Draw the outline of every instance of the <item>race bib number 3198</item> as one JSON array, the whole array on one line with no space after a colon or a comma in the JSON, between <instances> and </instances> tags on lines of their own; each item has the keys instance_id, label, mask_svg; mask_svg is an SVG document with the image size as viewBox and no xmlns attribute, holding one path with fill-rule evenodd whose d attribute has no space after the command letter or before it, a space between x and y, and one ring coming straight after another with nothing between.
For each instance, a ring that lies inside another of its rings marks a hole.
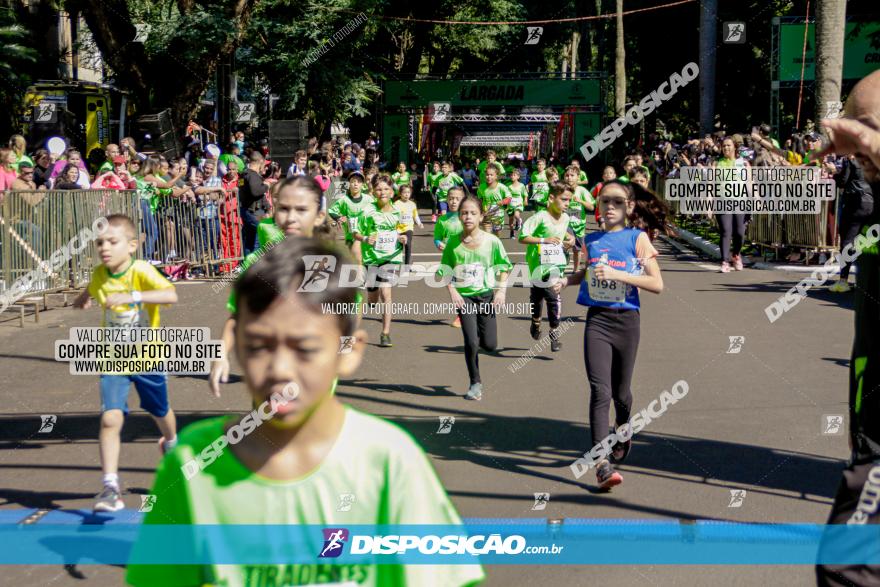
<instances>
[{"instance_id":1,"label":"race bib number 3198","mask_svg":"<svg viewBox=\"0 0 880 587\"><path fill-rule=\"evenodd\" d=\"M621 303L625 301L626 291L626 285L620 281L600 279L595 276L595 266L590 266L588 270L588 286L590 298L597 301L612 303Z\"/></svg>"}]
</instances>

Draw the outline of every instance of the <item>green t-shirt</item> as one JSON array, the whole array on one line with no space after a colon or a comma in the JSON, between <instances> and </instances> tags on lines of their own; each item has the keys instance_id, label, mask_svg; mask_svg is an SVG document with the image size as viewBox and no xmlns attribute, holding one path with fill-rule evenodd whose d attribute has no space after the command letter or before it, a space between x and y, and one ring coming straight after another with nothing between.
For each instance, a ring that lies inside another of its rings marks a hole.
<instances>
[{"instance_id":1,"label":"green t-shirt","mask_svg":"<svg viewBox=\"0 0 880 587\"><path fill-rule=\"evenodd\" d=\"M428 172L427 176L429 185L432 190L437 190L439 180L443 176L442 172L435 172L437 173L432 172Z\"/></svg>"},{"instance_id":2,"label":"green t-shirt","mask_svg":"<svg viewBox=\"0 0 880 587\"><path fill-rule=\"evenodd\" d=\"M511 184L508 188L510 194L511 200L507 208L508 212L512 214L515 210L523 211L526 198L527 198L527 189L525 185L519 183L516 185Z\"/></svg>"},{"instance_id":3,"label":"green t-shirt","mask_svg":"<svg viewBox=\"0 0 880 587\"><path fill-rule=\"evenodd\" d=\"M486 170L488 166L488 159L480 162L478 169L479 173L480 187L484 187L487 185L486 176ZM504 178L505 174L505 170L503 164L496 160L493 164L498 170L498 180L500 181Z\"/></svg>"},{"instance_id":4,"label":"green t-shirt","mask_svg":"<svg viewBox=\"0 0 880 587\"><path fill-rule=\"evenodd\" d=\"M568 205L569 225L576 236L580 238L584 236L586 228L586 210L581 201L590 202L595 206L592 196L584 186L577 186L574 191L574 196Z\"/></svg>"},{"instance_id":5,"label":"green t-shirt","mask_svg":"<svg viewBox=\"0 0 880 587\"><path fill-rule=\"evenodd\" d=\"M512 196L508 186L498 183L493 189L486 186L481 186L478 190L478 195L482 203L483 212L493 224L498 224L503 222L505 207L502 203L502 201Z\"/></svg>"},{"instance_id":6,"label":"green t-shirt","mask_svg":"<svg viewBox=\"0 0 880 587\"><path fill-rule=\"evenodd\" d=\"M398 264L403 262L403 246L398 239L400 234L397 229L401 219L401 214L396 208L389 212L383 212L372 207L360 216L354 232L366 236L376 235L377 239L375 244L371 245L366 241L362 241L362 259L364 265L382 265L388 263Z\"/></svg>"},{"instance_id":7,"label":"green t-shirt","mask_svg":"<svg viewBox=\"0 0 880 587\"><path fill-rule=\"evenodd\" d=\"M151 494L156 496L155 506L145 516L144 525L196 524L203 525L316 525L335 528L356 525L437 524L461 524L459 517L420 446L405 431L377 417L346 407L345 421L334 445L317 469L297 480L281 481L262 478L246 467L228 448L220 452L216 460L187 480L181 468L225 432L225 417L208 418L189 425L179 434L179 445L162 459ZM485 577L480 565L296 565L274 564L262 565L209 564L203 565L129 565L126 580L133 586L192 587L207 585L230 587L282 587L323 583L348 584L371 587L474 585ZM354 495L354 502L348 511L337 511L342 495ZM272 545L234 544L237 549L271 549ZM141 540L134 545L134 556L152 547ZM324 537L317 535L311 552L320 553Z\"/></svg>"},{"instance_id":8,"label":"green t-shirt","mask_svg":"<svg viewBox=\"0 0 880 587\"><path fill-rule=\"evenodd\" d=\"M236 276L240 276L251 266L255 263L273 246L284 239L285 235L275 223L273 218L266 218L258 222L257 232L259 248L246 256L236 270ZM237 296L233 287L227 301L226 307L230 314L237 314Z\"/></svg>"},{"instance_id":9,"label":"green t-shirt","mask_svg":"<svg viewBox=\"0 0 880 587\"><path fill-rule=\"evenodd\" d=\"M508 186L511 184L510 173L516 168L512 165L506 165L502 164L504 170L504 174L501 178L500 176L498 181Z\"/></svg>"},{"instance_id":10,"label":"green t-shirt","mask_svg":"<svg viewBox=\"0 0 880 587\"><path fill-rule=\"evenodd\" d=\"M220 155L219 160L223 164L228 167L229 161L235 161L237 164L237 170L240 176L242 175L246 169L245 163L241 157L230 153L225 153Z\"/></svg>"},{"instance_id":11,"label":"green t-shirt","mask_svg":"<svg viewBox=\"0 0 880 587\"><path fill-rule=\"evenodd\" d=\"M526 259L531 276L536 277L536 269L540 268L540 274L542 278L549 274L552 267L558 267L562 275L567 265L567 259L561 243L559 245L543 244L527 244ZM546 210L540 210L530 217L524 222L520 236L525 237L548 238L556 237L564 241L571 218L564 212L558 221Z\"/></svg>"},{"instance_id":12,"label":"green t-shirt","mask_svg":"<svg viewBox=\"0 0 880 587\"><path fill-rule=\"evenodd\" d=\"M346 242L350 244L353 240L352 231L359 221L359 217L363 214L365 210L372 208L375 201L374 197L361 191L360 197L355 201L350 194L347 194L337 200L328 210L328 215L335 220L345 216L348 220L344 228L345 238Z\"/></svg>"},{"instance_id":13,"label":"green t-shirt","mask_svg":"<svg viewBox=\"0 0 880 587\"><path fill-rule=\"evenodd\" d=\"M406 171L402 173L396 172L392 175L392 179L394 186L395 191L398 191L400 187L406 185L410 185L411 181L411 177L410 172Z\"/></svg>"},{"instance_id":14,"label":"green t-shirt","mask_svg":"<svg viewBox=\"0 0 880 587\"><path fill-rule=\"evenodd\" d=\"M22 154L21 157L18 157L13 165L17 173L19 170L19 166L23 163L29 163L30 167L35 168L34 161L26 154Z\"/></svg>"},{"instance_id":15,"label":"green t-shirt","mask_svg":"<svg viewBox=\"0 0 880 587\"><path fill-rule=\"evenodd\" d=\"M540 173L536 172L532 173L531 177L532 195L532 202L539 205L546 207L546 203L550 192L550 188L546 174L546 171Z\"/></svg>"},{"instance_id":16,"label":"green t-shirt","mask_svg":"<svg viewBox=\"0 0 880 587\"><path fill-rule=\"evenodd\" d=\"M588 183L588 177L585 171L581 170L580 172L579 170L578 184L581 185Z\"/></svg>"},{"instance_id":17,"label":"green t-shirt","mask_svg":"<svg viewBox=\"0 0 880 587\"><path fill-rule=\"evenodd\" d=\"M481 294L494 288L497 274L510 271L512 265L501 241L492 234L484 233L482 242L477 249L470 249L461 242L462 235L458 234L451 237L445 247L437 274L444 278L448 274L453 276L453 284L461 295L466 297Z\"/></svg>"},{"instance_id":18,"label":"green t-shirt","mask_svg":"<svg viewBox=\"0 0 880 587\"><path fill-rule=\"evenodd\" d=\"M445 244L452 236L460 234L463 229L457 212L449 212L439 217L435 224L434 233L434 240L439 241Z\"/></svg>"},{"instance_id":19,"label":"green t-shirt","mask_svg":"<svg viewBox=\"0 0 880 587\"><path fill-rule=\"evenodd\" d=\"M457 174L453 172L446 176L442 175L437 180L437 194L438 202L447 200L448 191L453 187L463 185L464 183L463 179Z\"/></svg>"}]
</instances>

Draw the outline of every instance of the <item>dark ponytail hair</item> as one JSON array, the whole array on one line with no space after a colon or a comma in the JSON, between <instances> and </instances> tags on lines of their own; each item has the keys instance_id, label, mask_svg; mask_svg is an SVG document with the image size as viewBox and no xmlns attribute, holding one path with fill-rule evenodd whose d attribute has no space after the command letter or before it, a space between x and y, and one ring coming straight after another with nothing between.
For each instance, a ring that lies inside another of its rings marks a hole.
<instances>
[{"instance_id":1,"label":"dark ponytail hair","mask_svg":"<svg viewBox=\"0 0 880 587\"><path fill-rule=\"evenodd\" d=\"M625 183L615 179L604 184L599 194L610 186L618 186L626 193L627 201L635 201L633 212L629 215L628 220L631 226L644 231L652 241L660 234L671 236L675 234L674 227L671 223L669 207L650 190L629 182Z\"/></svg>"}]
</instances>

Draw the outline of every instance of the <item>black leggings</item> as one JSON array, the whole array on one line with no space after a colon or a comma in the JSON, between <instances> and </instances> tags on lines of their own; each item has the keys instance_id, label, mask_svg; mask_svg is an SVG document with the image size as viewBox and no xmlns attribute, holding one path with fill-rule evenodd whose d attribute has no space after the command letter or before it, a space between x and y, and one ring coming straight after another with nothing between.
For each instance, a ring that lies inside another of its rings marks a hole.
<instances>
[{"instance_id":1,"label":"black leggings","mask_svg":"<svg viewBox=\"0 0 880 587\"><path fill-rule=\"evenodd\" d=\"M632 403L631 382L640 336L640 313L634 310L617 310L595 307L591 307L588 311L584 336L584 360L591 389L590 404L590 425L593 447L609 434L609 411L612 397L615 405L615 420L618 427L629 420Z\"/></svg>"},{"instance_id":2,"label":"black leggings","mask_svg":"<svg viewBox=\"0 0 880 587\"><path fill-rule=\"evenodd\" d=\"M852 244L859 233L863 224L863 220L857 220L845 217L841 217L839 231L841 240L840 249L842 252L846 246ZM847 263L841 259L842 264L840 272L840 279L846 282L851 268L852 262Z\"/></svg>"},{"instance_id":3,"label":"black leggings","mask_svg":"<svg viewBox=\"0 0 880 587\"><path fill-rule=\"evenodd\" d=\"M722 261L731 262L732 255L739 255L743 245L746 229L745 214L718 214L716 216L721 238L721 245Z\"/></svg>"},{"instance_id":4,"label":"black leggings","mask_svg":"<svg viewBox=\"0 0 880 587\"><path fill-rule=\"evenodd\" d=\"M465 311L457 310L461 324L461 328L464 338L464 351L470 382L472 384L481 382L479 370L478 352L480 348L487 352L493 352L497 347L497 328L495 312L491 305L495 293L491 290L485 293L463 298L465 302Z\"/></svg>"},{"instance_id":5,"label":"black leggings","mask_svg":"<svg viewBox=\"0 0 880 587\"><path fill-rule=\"evenodd\" d=\"M404 247L404 264L408 265L411 263L413 243L413 230L409 230L404 233L407 237L407 241Z\"/></svg>"},{"instance_id":6,"label":"black leggings","mask_svg":"<svg viewBox=\"0 0 880 587\"><path fill-rule=\"evenodd\" d=\"M562 303L561 296L553 291L550 287L543 287L532 285L530 292L530 302L532 306L532 320L538 323L541 319L543 303L546 299L547 308L547 312L550 328L555 329L559 326L561 314L561 307Z\"/></svg>"}]
</instances>

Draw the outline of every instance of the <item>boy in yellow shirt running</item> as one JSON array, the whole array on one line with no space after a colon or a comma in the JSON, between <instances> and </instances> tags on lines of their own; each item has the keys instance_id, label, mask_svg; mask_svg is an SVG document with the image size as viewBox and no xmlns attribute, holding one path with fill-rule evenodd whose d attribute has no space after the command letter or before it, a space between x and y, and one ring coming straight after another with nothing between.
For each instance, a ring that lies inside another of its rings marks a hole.
<instances>
[{"instance_id":1,"label":"boy in yellow shirt running","mask_svg":"<svg viewBox=\"0 0 880 587\"><path fill-rule=\"evenodd\" d=\"M102 262L93 272L89 286L74 302L75 307L85 309L90 308L93 297L103 309L101 327L110 328L160 327L159 308L160 304L175 304L178 298L174 286L153 266L145 261L132 259L138 247L138 231L131 219L123 215L107 216L107 226L96 239L96 248ZM99 445L103 476L103 490L97 497L93 509L97 512L114 512L123 509L118 472L118 466L121 444L120 435L125 416L128 412L127 400L132 383L140 398L140 404L153 418L163 435L158 442L163 453L176 446L176 420L168 402L167 377L166 373L144 372L139 373L105 373L100 376L101 404L101 427L99 435Z\"/></svg>"}]
</instances>

